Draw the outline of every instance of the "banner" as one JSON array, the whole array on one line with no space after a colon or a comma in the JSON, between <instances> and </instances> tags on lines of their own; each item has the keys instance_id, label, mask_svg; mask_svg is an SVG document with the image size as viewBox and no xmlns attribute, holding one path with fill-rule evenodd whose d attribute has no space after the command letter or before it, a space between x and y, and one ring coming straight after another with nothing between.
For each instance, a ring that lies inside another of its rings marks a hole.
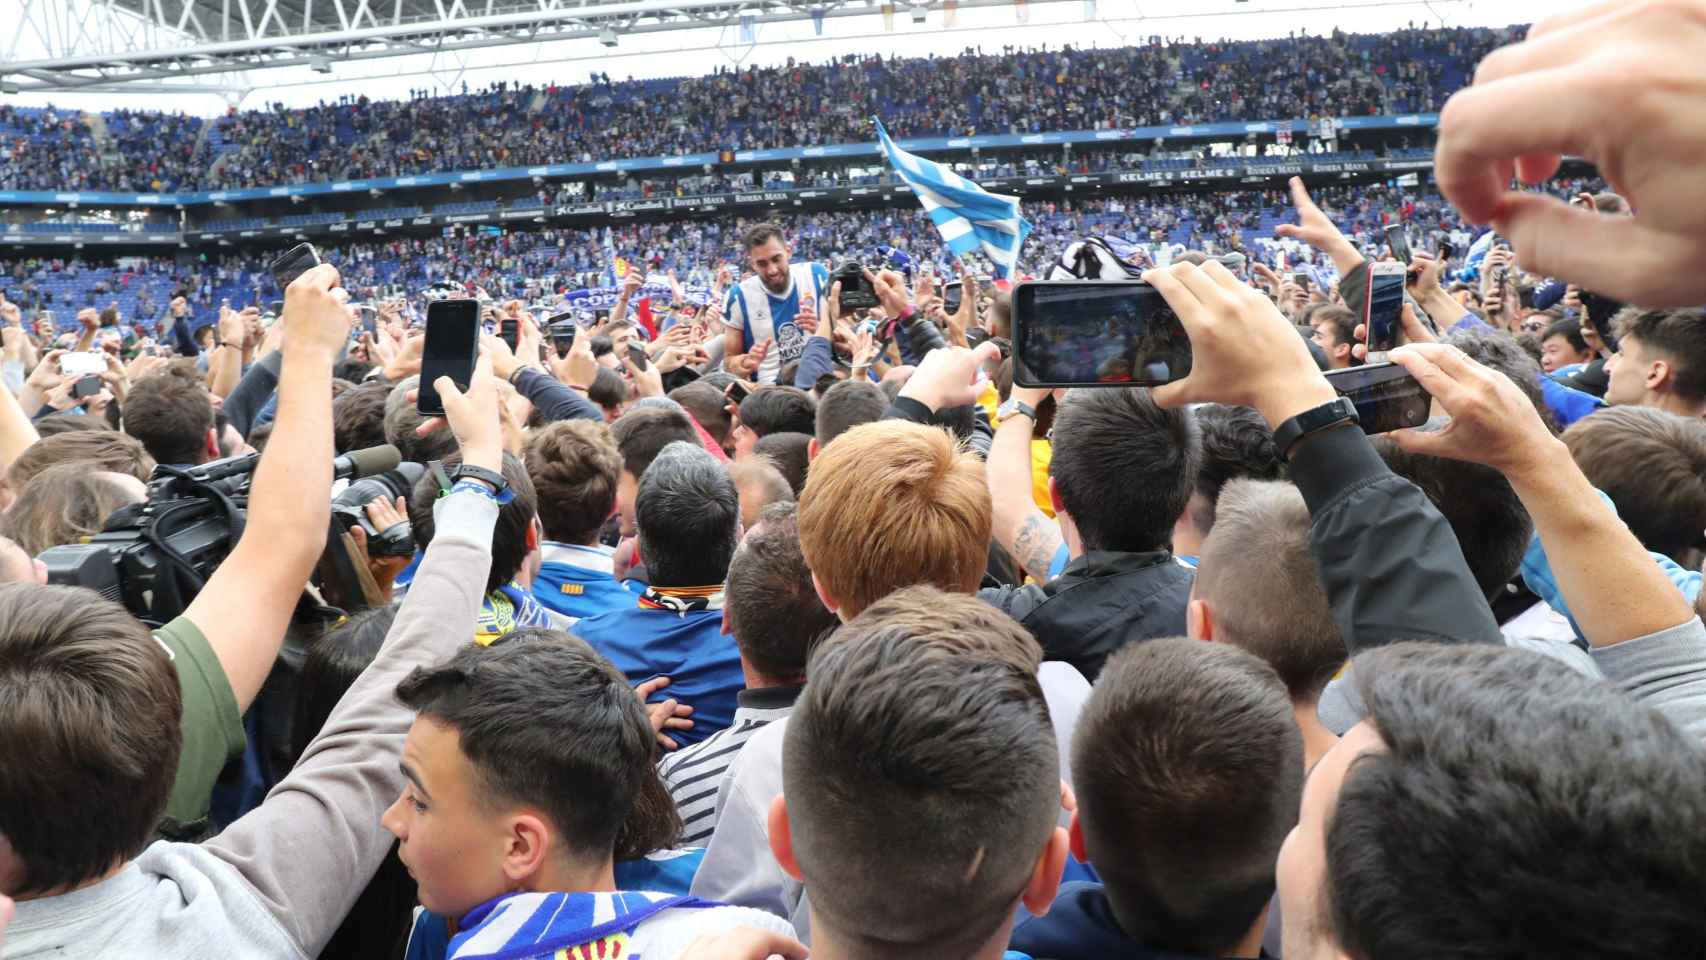
<instances>
[{"instance_id":1,"label":"banner","mask_svg":"<svg viewBox=\"0 0 1706 960\"><path fill-rule=\"evenodd\" d=\"M602 286L567 290L561 296L561 310L590 314L611 309L615 304L621 292L619 286ZM658 304L667 303L671 296L671 286L666 276L651 276L631 301L646 298L654 298ZM712 291L708 285L683 285L683 303L702 308L710 302Z\"/></svg>"}]
</instances>

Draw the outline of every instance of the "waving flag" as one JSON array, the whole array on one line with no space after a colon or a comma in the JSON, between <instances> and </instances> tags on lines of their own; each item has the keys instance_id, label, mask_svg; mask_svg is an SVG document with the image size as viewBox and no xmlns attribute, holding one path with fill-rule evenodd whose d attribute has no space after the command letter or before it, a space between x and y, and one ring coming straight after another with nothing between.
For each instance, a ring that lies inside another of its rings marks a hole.
<instances>
[{"instance_id":1,"label":"waving flag","mask_svg":"<svg viewBox=\"0 0 1706 960\"><path fill-rule=\"evenodd\" d=\"M1014 272L1022 246L1033 226L1021 216L1019 200L1012 196L992 194L940 164L898 149L878 120L877 130L881 146L893 168L915 192L950 250L959 255L977 252L991 260L997 277L1007 278Z\"/></svg>"}]
</instances>

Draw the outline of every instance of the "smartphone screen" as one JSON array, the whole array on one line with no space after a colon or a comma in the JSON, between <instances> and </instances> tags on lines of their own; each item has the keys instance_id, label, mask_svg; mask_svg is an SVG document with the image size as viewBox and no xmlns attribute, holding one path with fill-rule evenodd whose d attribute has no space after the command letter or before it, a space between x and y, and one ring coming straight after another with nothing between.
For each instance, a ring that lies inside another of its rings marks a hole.
<instances>
[{"instance_id":1,"label":"smartphone screen","mask_svg":"<svg viewBox=\"0 0 1706 960\"><path fill-rule=\"evenodd\" d=\"M573 345L578 329L571 313L560 313L546 319L545 325L550 335L556 354L559 358L566 357Z\"/></svg>"},{"instance_id":2,"label":"smartphone screen","mask_svg":"<svg viewBox=\"0 0 1706 960\"><path fill-rule=\"evenodd\" d=\"M516 350L519 342L520 320L505 315L499 320L498 331L500 337L512 351Z\"/></svg>"},{"instance_id":3,"label":"smartphone screen","mask_svg":"<svg viewBox=\"0 0 1706 960\"><path fill-rule=\"evenodd\" d=\"M1406 232L1402 224L1395 224L1385 227L1385 233L1388 246L1394 257L1399 262L1409 266L1412 260L1412 253Z\"/></svg>"},{"instance_id":4,"label":"smartphone screen","mask_svg":"<svg viewBox=\"0 0 1706 960\"><path fill-rule=\"evenodd\" d=\"M1190 373L1192 356L1189 338L1173 310L1151 285L1129 281L1047 281L1020 284L1013 292L1015 382L1022 386L1141 386L1162 384L1183 378Z\"/></svg>"},{"instance_id":5,"label":"smartphone screen","mask_svg":"<svg viewBox=\"0 0 1706 960\"><path fill-rule=\"evenodd\" d=\"M62 355L59 359L60 372L67 377L79 377L92 374L97 375L107 370L107 365L103 355L96 352L71 352Z\"/></svg>"},{"instance_id":6,"label":"smartphone screen","mask_svg":"<svg viewBox=\"0 0 1706 960\"><path fill-rule=\"evenodd\" d=\"M309 243L300 243L293 247L274 261L269 269L281 294L288 285L309 269L322 263L315 247Z\"/></svg>"},{"instance_id":7,"label":"smartphone screen","mask_svg":"<svg viewBox=\"0 0 1706 960\"><path fill-rule=\"evenodd\" d=\"M479 306L476 301L465 299L432 301L428 307L417 408L422 415L437 416L443 415L443 406L434 384L437 378L448 375L459 389L466 390L470 384L477 357L479 334Z\"/></svg>"},{"instance_id":8,"label":"smartphone screen","mask_svg":"<svg viewBox=\"0 0 1706 960\"><path fill-rule=\"evenodd\" d=\"M1421 426L1429 420L1431 397L1414 377L1398 365L1387 362L1327 371L1324 375L1340 395L1350 398L1357 409L1361 428L1364 433L1371 435Z\"/></svg>"},{"instance_id":9,"label":"smartphone screen","mask_svg":"<svg viewBox=\"0 0 1706 960\"><path fill-rule=\"evenodd\" d=\"M963 287L961 281L953 281L944 285L943 290L944 310L951 315L955 313L961 308L963 295Z\"/></svg>"},{"instance_id":10,"label":"smartphone screen","mask_svg":"<svg viewBox=\"0 0 1706 960\"><path fill-rule=\"evenodd\" d=\"M635 344L630 343L627 348L630 359L638 369L643 371L648 368L648 356L645 349Z\"/></svg>"},{"instance_id":11,"label":"smartphone screen","mask_svg":"<svg viewBox=\"0 0 1706 960\"><path fill-rule=\"evenodd\" d=\"M1383 359L1382 354L1398 347L1406 276L1402 265L1395 263L1370 264L1370 288L1364 320L1366 325L1368 362L1377 362Z\"/></svg>"}]
</instances>

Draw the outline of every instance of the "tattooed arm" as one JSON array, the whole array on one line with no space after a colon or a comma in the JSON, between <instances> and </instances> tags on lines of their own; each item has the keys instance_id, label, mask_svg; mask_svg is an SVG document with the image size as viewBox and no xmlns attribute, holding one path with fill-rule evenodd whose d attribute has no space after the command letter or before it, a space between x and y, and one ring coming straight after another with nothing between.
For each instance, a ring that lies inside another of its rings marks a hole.
<instances>
[{"instance_id":1,"label":"tattooed arm","mask_svg":"<svg viewBox=\"0 0 1706 960\"><path fill-rule=\"evenodd\" d=\"M999 424L986 462L986 476L992 499L993 515L993 538L1008 552L1024 571L1040 581L1047 580L1050 565L1062 542L1059 526L1039 509L1032 496L1031 444L1035 425L1031 417L1014 413ZM1048 395L1046 390L1029 391L1015 386L1012 396L1033 407Z\"/></svg>"}]
</instances>

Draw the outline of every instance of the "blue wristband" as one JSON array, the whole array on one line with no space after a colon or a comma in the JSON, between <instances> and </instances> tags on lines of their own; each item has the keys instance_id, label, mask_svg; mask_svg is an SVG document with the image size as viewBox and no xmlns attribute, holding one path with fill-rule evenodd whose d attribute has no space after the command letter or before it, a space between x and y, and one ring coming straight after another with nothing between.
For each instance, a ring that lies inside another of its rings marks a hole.
<instances>
[{"instance_id":1,"label":"blue wristband","mask_svg":"<svg viewBox=\"0 0 1706 960\"><path fill-rule=\"evenodd\" d=\"M513 501L515 494L513 489L506 488L500 493L496 493L486 484L472 479L464 479L456 481L446 495L460 491L474 492L500 505L506 505Z\"/></svg>"}]
</instances>

